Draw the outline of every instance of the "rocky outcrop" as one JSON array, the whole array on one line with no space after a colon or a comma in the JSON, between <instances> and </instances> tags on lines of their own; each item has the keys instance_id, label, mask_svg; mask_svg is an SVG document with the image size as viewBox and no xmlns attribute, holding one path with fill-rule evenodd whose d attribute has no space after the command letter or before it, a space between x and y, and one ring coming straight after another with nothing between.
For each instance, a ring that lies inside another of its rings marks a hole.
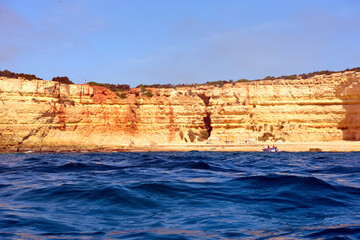
<instances>
[{"instance_id":1,"label":"rocky outcrop","mask_svg":"<svg viewBox=\"0 0 360 240\"><path fill-rule=\"evenodd\" d=\"M128 147L134 145L149 145L194 142L205 140L211 135L222 141L238 143L257 138L265 140L269 138L290 141L305 141L360 140L360 73L351 71L341 73L334 73L330 75L319 75L309 79L258 81L228 84L221 87L207 86L199 86L159 89L148 89L150 96L140 89L131 89L125 98L120 98L113 92L103 87L73 84L69 85L51 81L0 78L0 151L73 151Z\"/></svg>"}]
</instances>

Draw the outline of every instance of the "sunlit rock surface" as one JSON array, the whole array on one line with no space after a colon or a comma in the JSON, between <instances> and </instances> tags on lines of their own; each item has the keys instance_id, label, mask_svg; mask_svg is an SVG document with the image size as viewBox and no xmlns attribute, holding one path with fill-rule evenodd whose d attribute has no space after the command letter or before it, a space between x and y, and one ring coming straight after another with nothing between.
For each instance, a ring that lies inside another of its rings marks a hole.
<instances>
[{"instance_id":1,"label":"sunlit rock surface","mask_svg":"<svg viewBox=\"0 0 360 240\"><path fill-rule=\"evenodd\" d=\"M179 88L157 89L148 89L154 96L148 97L139 89L134 88L129 91L126 98L121 98L106 88L75 84L69 85L51 81L11 79L0 77L0 151L75 151L119 148L123 146L169 144L184 144L192 142L206 142L209 135L212 141L239 143L270 135L270 139L299 142L307 141L360 140L360 72L347 71L343 73L336 73L329 75L319 75L308 79L256 81L242 83L226 84L222 87L206 86L192 86Z\"/></svg>"}]
</instances>

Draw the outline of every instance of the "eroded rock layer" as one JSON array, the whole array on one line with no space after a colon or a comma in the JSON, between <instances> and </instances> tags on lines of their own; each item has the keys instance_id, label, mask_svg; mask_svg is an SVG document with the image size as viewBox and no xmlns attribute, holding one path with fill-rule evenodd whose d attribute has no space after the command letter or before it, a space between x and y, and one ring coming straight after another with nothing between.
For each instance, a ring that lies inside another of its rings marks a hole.
<instances>
[{"instance_id":1,"label":"eroded rock layer","mask_svg":"<svg viewBox=\"0 0 360 240\"><path fill-rule=\"evenodd\" d=\"M111 91L105 88L86 85L70 85L49 81L36 80L30 81L18 79L0 78L0 152L32 150L37 151L69 151L102 149L136 145L150 145L174 143L186 143L202 141L229 142L238 143L259 138L263 140L270 139L286 141L321 141L344 140L360 140L360 73L348 71L343 73L336 73L329 75L319 75L309 79L260 81L226 84L222 87L205 86L159 89L148 89L153 95L147 95L140 89L131 89L125 98L118 97Z\"/></svg>"}]
</instances>

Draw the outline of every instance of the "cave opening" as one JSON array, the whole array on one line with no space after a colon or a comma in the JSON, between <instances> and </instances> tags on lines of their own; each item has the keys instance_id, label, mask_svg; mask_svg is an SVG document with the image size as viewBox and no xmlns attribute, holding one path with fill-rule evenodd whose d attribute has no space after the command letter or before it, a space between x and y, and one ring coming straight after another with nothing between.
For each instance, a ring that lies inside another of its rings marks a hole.
<instances>
[{"instance_id":1,"label":"cave opening","mask_svg":"<svg viewBox=\"0 0 360 240\"><path fill-rule=\"evenodd\" d=\"M206 116L203 117L204 124L206 129L208 133L208 138L209 136L210 138L211 134L213 127L211 125L211 116L210 112L206 112Z\"/></svg>"}]
</instances>

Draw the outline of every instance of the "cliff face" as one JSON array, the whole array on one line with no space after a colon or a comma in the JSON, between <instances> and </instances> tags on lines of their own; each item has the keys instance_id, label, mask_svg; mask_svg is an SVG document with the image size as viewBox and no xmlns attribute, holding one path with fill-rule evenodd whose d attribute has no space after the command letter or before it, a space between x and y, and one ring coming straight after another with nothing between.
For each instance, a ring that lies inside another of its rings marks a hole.
<instances>
[{"instance_id":1,"label":"cliff face","mask_svg":"<svg viewBox=\"0 0 360 240\"><path fill-rule=\"evenodd\" d=\"M123 146L195 142L206 139L210 135L219 138L220 142L227 141L236 143L264 136L290 141L305 141L318 140L322 141L341 140L360 140L360 73L348 71L344 73L336 73L329 75L321 75L305 80L284 80L256 81L245 83L227 84L222 87L204 86L188 87L172 89L151 89L152 97L145 96L140 89L131 89L124 100L105 88L86 85L67 85L49 81L35 80L31 81L5 78L0 78L0 152L9 151L90 150L102 148L115 148Z\"/></svg>"}]
</instances>

